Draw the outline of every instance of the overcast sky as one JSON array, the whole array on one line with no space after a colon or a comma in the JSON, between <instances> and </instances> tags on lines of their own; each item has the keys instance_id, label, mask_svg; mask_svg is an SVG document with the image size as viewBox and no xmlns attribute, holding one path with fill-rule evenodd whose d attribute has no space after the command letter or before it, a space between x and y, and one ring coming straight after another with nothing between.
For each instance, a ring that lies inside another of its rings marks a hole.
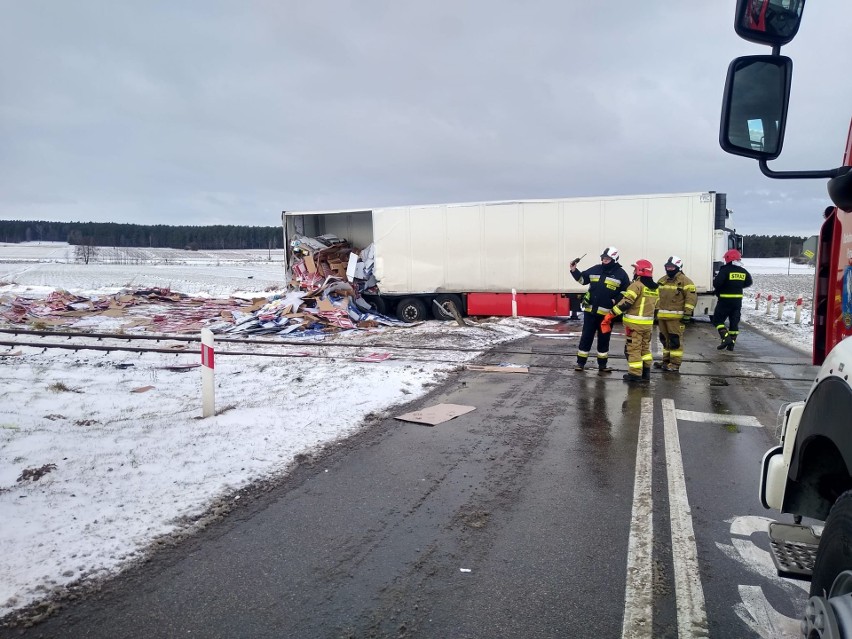
<instances>
[{"instance_id":1,"label":"overcast sky","mask_svg":"<svg viewBox=\"0 0 852 639\"><path fill-rule=\"evenodd\" d=\"M824 180L771 180L762 176L755 161L724 154L718 146L718 123L725 73L731 57L769 52L769 48L739 40L732 28L735 0L652 1L520 0L184 1L0 0L0 219L196 224L279 225L280 211L468 201L703 191L726 192L740 233L809 235L817 232L828 200ZM776 169L825 169L840 165L852 110L852 84L848 79L848 27L852 22L850 0L809 1L799 35L783 52L794 59L793 93L784 154L770 166Z\"/></svg>"}]
</instances>

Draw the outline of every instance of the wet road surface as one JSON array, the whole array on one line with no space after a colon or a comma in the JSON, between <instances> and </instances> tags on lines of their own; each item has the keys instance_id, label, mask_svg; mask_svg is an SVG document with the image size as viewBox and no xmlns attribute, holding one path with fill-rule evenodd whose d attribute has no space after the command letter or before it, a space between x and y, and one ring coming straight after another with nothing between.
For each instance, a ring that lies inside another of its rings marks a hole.
<instances>
[{"instance_id":1,"label":"wet road surface","mask_svg":"<svg viewBox=\"0 0 852 639\"><path fill-rule=\"evenodd\" d=\"M764 518L774 514L761 508L757 495L761 456L776 441L775 420L782 403L804 398L815 373L807 357L745 329L734 354L718 353L716 332L702 323L689 328L682 375L654 374L651 385L636 388L623 383L622 337L615 335L611 349L617 371L607 376L572 370L580 322L568 322L561 329L513 344L511 355L492 353L485 362L530 365L529 375L461 371L429 395L393 414L441 403L473 405L477 410L434 427L384 419L301 466L284 483L264 492L194 538L167 550L29 629L2 629L0 636L49 637L685 637L777 637L797 627L807 588L774 576L766 549Z\"/></svg>"}]
</instances>

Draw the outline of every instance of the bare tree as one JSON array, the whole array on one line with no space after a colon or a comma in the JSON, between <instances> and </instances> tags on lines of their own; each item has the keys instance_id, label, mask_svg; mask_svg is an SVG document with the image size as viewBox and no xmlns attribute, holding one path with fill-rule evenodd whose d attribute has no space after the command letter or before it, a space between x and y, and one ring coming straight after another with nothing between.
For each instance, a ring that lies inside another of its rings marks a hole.
<instances>
[{"instance_id":1,"label":"bare tree","mask_svg":"<svg viewBox=\"0 0 852 639\"><path fill-rule=\"evenodd\" d=\"M90 261L95 259L98 253L98 248L94 243L94 239L90 237L85 237L80 243L75 246L75 260L88 265Z\"/></svg>"}]
</instances>

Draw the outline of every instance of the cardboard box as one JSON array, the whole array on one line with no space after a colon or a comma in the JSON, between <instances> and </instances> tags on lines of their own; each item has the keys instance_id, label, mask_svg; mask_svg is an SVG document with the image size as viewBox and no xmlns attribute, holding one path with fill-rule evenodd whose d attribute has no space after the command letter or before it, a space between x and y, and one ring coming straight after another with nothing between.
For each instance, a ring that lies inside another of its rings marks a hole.
<instances>
[{"instance_id":1,"label":"cardboard box","mask_svg":"<svg viewBox=\"0 0 852 639\"><path fill-rule=\"evenodd\" d=\"M309 273L313 274L317 272L317 267L312 255L306 255L304 258L304 263Z\"/></svg>"}]
</instances>

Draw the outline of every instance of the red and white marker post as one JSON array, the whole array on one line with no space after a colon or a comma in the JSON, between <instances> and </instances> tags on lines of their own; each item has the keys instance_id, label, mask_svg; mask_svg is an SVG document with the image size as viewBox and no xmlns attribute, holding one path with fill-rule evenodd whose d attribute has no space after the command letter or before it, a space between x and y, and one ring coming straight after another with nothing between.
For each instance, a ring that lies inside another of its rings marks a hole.
<instances>
[{"instance_id":1,"label":"red and white marker post","mask_svg":"<svg viewBox=\"0 0 852 639\"><path fill-rule=\"evenodd\" d=\"M759 306L760 296L761 298L761 293L759 292L757 292L755 298L755 309L753 310L758 310Z\"/></svg>"},{"instance_id":2,"label":"red and white marker post","mask_svg":"<svg viewBox=\"0 0 852 639\"><path fill-rule=\"evenodd\" d=\"M779 299L777 311L777 319L780 320L782 319L783 309L784 311L785 296L781 295Z\"/></svg>"},{"instance_id":3,"label":"red and white marker post","mask_svg":"<svg viewBox=\"0 0 852 639\"><path fill-rule=\"evenodd\" d=\"M202 417L204 418L215 415L214 366L214 337L212 331L206 328L201 330L201 344L202 398Z\"/></svg>"},{"instance_id":4,"label":"red and white marker post","mask_svg":"<svg viewBox=\"0 0 852 639\"><path fill-rule=\"evenodd\" d=\"M801 324L801 312L803 304L803 297L799 296L796 301L795 310L795 321L794 319L795 324Z\"/></svg>"}]
</instances>

